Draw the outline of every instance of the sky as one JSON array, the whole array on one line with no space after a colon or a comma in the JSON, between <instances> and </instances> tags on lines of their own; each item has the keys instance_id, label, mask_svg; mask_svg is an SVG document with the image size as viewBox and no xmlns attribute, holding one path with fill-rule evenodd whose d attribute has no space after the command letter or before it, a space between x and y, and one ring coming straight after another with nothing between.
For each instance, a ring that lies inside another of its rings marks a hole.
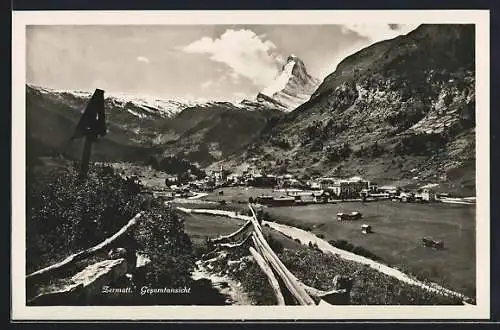
<instances>
[{"instance_id":1,"label":"sky","mask_svg":"<svg viewBox=\"0 0 500 330\"><path fill-rule=\"evenodd\" d=\"M57 89L87 91L91 92L98 87L109 93L123 93L171 99L238 101L244 98L251 99L273 81L279 73L288 55L293 54L302 59L311 75L321 80L334 71L338 63L347 56L373 43L408 33L419 25L379 24L375 25L152 25L148 26L84 25L28 26L26 34L26 83Z\"/></svg>"}]
</instances>

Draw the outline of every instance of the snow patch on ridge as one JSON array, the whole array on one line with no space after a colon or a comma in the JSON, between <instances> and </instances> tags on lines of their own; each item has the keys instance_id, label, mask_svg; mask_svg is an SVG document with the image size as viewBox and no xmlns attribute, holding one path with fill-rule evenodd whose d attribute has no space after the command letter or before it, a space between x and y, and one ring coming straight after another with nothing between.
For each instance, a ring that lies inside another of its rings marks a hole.
<instances>
[{"instance_id":1,"label":"snow patch on ridge","mask_svg":"<svg viewBox=\"0 0 500 330\"><path fill-rule=\"evenodd\" d=\"M291 78L292 78L293 74L293 69L296 63L295 61L289 61L284 67L283 71L282 72L268 87L264 89L261 93L270 97L271 97L276 93L284 89Z\"/></svg>"},{"instance_id":2,"label":"snow patch on ridge","mask_svg":"<svg viewBox=\"0 0 500 330\"><path fill-rule=\"evenodd\" d=\"M285 111L291 111L310 99L310 97L319 85L319 80L310 76L307 71L303 62L296 56L293 54L288 57L287 62L283 67L282 71L271 84L259 93L269 98L270 99L257 98L258 102L276 103L282 106L278 107Z\"/></svg>"}]
</instances>

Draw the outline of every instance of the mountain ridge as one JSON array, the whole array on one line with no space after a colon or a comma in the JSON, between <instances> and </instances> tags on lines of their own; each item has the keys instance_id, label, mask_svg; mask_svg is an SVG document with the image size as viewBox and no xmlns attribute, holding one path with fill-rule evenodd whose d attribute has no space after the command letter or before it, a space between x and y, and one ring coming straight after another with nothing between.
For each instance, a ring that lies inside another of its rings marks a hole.
<instances>
[{"instance_id":1,"label":"mountain ridge","mask_svg":"<svg viewBox=\"0 0 500 330\"><path fill-rule=\"evenodd\" d=\"M239 155L225 161L228 167L239 167L243 164L254 165L280 172L289 172L343 176L362 175L383 183L417 184L428 181L464 187L473 193L475 182L475 120L474 25L422 25L408 34L374 44L351 55L341 61L334 72L326 77L308 101L280 118L246 150Z\"/></svg>"},{"instance_id":2,"label":"mountain ridge","mask_svg":"<svg viewBox=\"0 0 500 330\"><path fill-rule=\"evenodd\" d=\"M115 160L146 160L150 155L161 156L176 155L204 165L227 156L246 144L265 127L269 118L281 115L281 111L269 106L255 102L243 103L236 103L216 101L198 104L185 102L168 104L168 100L160 100L159 105L173 105L168 109L155 107L154 103L145 103L143 99L132 96L121 98L113 94L105 94L105 108L109 134L95 145L94 150L95 159L100 161ZM40 147L31 149L38 154L61 154L73 159L79 159L81 148L68 140L82 112L91 96L91 92L62 91L26 84L26 109L29 122L27 133L31 134L31 141Z\"/></svg>"}]
</instances>

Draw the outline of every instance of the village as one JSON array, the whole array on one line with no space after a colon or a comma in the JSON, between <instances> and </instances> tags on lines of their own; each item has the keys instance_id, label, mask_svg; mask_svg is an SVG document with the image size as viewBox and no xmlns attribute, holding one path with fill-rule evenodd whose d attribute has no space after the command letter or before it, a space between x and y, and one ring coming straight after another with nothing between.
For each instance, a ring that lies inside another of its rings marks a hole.
<instances>
[{"instance_id":1,"label":"village","mask_svg":"<svg viewBox=\"0 0 500 330\"><path fill-rule=\"evenodd\" d=\"M232 173L221 166L218 170L208 172L204 178L197 178L193 175L175 175L158 172L152 174L163 182L161 189L156 185L154 194L167 200L178 198L198 199L219 189L230 187L259 188L259 193L249 197L249 201L268 206L287 206L344 202L370 202L382 200L390 200L395 202L412 203L432 203L439 202L471 205L475 203L475 197L453 198L447 193L433 190L438 184L428 184L412 189L390 185L378 185L377 183L358 176L348 178L326 177L300 178L291 174L278 175L265 173L252 165L240 173ZM139 180L137 171L127 177ZM224 191L220 190L218 194L223 197Z\"/></svg>"}]
</instances>

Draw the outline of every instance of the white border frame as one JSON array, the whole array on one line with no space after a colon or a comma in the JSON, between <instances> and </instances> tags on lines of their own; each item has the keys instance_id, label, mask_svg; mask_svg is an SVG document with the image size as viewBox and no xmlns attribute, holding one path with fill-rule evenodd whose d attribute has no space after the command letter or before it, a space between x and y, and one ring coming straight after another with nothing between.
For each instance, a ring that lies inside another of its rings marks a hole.
<instances>
[{"instance_id":1,"label":"white border frame","mask_svg":"<svg viewBox=\"0 0 500 330\"><path fill-rule=\"evenodd\" d=\"M12 301L11 314L12 320L169 320L260 320L341 319L362 320L427 319L441 320L452 319L488 319L490 315L490 251L489 136L489 39L489 10L381 10L261 11L226 11L50 11L12 12L12 39L12 182ZM476 264L477 306L336 306L332 307L270 306L114 306L110 307L92 306L71 306L27 307L25 299L25 181L25 142L26 25L182 25L205 24L282 24L307 25L352 23L353 21L365 24L376 23L429 23L446 24L459 23L476 25L476 183L477 194L476 215Z\"/></svg>"}]
</instances>

